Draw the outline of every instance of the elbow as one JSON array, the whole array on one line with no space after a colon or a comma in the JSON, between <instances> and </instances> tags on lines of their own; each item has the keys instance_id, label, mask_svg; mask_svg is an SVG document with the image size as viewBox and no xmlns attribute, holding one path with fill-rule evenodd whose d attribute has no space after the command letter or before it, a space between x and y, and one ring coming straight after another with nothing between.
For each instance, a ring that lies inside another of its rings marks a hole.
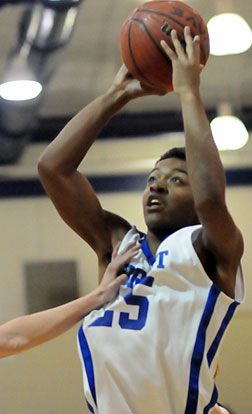
<instances>
[{"instance_id":1,"label":"elbow","mask_svg":"<svg viewBox=\"0 0 252 414\"><path fill-rule=\"evenodd\" d=\"M48 183L51 183L58 179L62 172L60 167L55 159L45 152L40 157L37 164L37 168L38 174L42 183L42 184L47 186Z\"/></svg>"},{"instance_id":2,"label":"elbow","mask_svg":"<svg viewBox=\"0 0 252 414\"><path fill-rule=\"evenodd\" d=\"M45 176L50 176L52 173L53 175L53 166L51 162L49 161L48 157L44 154L42 154L39 159L38 162L37 167L39 176L42 178Z\"/></svg>"},{"instance_id":3,"label":"elbow","mask_svg":"<svg viewBox=\"0 0 252 414\"><path fill-rule=\"evenodd\" d=\"M56 180L60 177L68 174L69 170L72 171L64 157L61 157L61 154L56 154L51 151L52 150L46 149L41 155L39 159L38 158L37 168L39 176L40 177L42 182L47 181L48 178L50 181Z\"/></svg>"}]
</instances>

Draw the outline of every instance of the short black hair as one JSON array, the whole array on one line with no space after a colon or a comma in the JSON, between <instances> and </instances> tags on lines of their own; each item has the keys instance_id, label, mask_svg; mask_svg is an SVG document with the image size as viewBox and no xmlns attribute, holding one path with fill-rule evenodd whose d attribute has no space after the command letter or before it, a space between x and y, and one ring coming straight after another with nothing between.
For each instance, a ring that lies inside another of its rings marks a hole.
<instances>
[{"instance_id":1,"label":"short black hair","mask_svg":"<svg viewBox=\"0 0 252 414\"><path fill-rule=\"evenodd\" d=\"M158 162L167 159L172 158L176 158L181 159L185 161L186 161L186 154L185 147L176 147L172 148L162 155L161 156L157 161Z\"/></svg>"}]
</instances>

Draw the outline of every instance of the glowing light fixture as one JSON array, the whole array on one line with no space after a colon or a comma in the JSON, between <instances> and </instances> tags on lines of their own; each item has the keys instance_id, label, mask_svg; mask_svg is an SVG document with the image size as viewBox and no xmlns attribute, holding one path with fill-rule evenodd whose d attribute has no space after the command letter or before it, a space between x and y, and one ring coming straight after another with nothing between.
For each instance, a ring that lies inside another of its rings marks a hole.
<instances>
[{"instance_id":1,"label":"glowing light fixture","mask_svg":"<svg viewBox=\"0 0 252 414\"><path fill-rule=\"evenodd\" d=\"M247 23L240 15L233 13L223 13L212 17L207 24L210 40L210 53L217 56L243 53L251 47L252 41L252 33L251 29Z\"/></svg>"},{"instance_id":2,"label":"glowing light fixture","mask_svg":"<svg viewBox=\"0 0 252 414\"><path fill-rule=\"evenodd\" d=\"M0 95L3 99L7 100L16 101L21 101L30 100L35 98L40 94L42 90L42 86L39 82L31 80L16 80L12 81L9 81L1 84L0 87Z\"/></svg>"},{"instance_id":3,"label":"glowing light fixture","mask_svg":"<svg viewBox=\"0 0 252 414\"><path fill-rule=\"evenodd\" d=\"M247 142L249 138L248 132L245 126L242 121L238 118L234 116L230 115L223 116L219 116L213 119L211 123L211 127L213 136L216 144L219 150L236 150L244 146Z\"/></svg>"}]
</instances>

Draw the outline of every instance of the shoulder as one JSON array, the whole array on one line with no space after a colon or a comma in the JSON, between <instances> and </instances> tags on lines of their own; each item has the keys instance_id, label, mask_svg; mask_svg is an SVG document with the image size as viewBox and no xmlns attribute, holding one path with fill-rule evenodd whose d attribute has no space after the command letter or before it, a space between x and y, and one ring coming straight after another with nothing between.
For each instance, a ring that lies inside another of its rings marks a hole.
<instances>
[{"instance_id":1,"label":"shoulder","mask_svg":"<svg viewBox=\"0 0 252 414\"><path fill-rule=\"evenodd\" d=\"M190 226L182 227L173 233L166 236L163 240L164 241L162 242L167 241L170 243L178 242L176 241L180 240L186 242L184 243L194 244L194 242L202 231L202 225L194 225Z\"/></svg>"}]
</instances>

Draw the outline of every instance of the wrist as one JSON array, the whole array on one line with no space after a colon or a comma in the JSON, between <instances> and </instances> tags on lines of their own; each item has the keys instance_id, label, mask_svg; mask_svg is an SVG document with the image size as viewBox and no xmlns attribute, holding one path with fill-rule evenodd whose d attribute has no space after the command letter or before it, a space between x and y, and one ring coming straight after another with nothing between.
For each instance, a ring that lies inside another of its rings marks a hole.
<instances>
[{"instance_id":1,"label":"wrist","mask_svg":"<svg viewBox=\"0 0 252 414\"><path fill-rule=\"evenodd\" d=\"M94 305L93 309L97 309L103 306L106 302L106 294L104 289L99 286L91 292L90 295L92 299L92 302Z\"/></svg>"},{"instance_id":2,"label":"wrist","mask_svg":"<svg viewBox=\"0 0 252 414\"><path fill-rule=\"evenodd\" d=\"M115 107L120 109L122 107L130 101L130 96L128 92L122 88L116 87L112 85L104 94L103 96L104 102Z\"/></svg>"},{"instance_id":3,"label":"wrist","mask_svg":"<svg viewBox=\"0 0 252 414\"><path fill-rule=\"evenodd\" d=\"M201 99L199 89L186 89L178 93L179 97L180 97L181 101L186 101L188 102L197 100Z\"/></svg>"}]
</instances>

